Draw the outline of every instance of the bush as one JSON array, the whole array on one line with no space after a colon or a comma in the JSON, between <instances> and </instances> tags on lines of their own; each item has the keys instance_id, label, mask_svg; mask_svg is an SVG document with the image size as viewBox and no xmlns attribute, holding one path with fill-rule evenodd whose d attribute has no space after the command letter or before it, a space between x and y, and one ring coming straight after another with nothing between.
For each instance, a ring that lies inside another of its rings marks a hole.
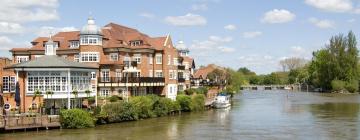
<instances>
[{"instance_id":1,"label":"bush","mask_svg":"<svg viewBox=\"0 0 360 140\"><path fill-rule=\"evenodd\" d=\"M164 116L168 114L172 111L173 107L172 100L168 98L161 98L155 102L153 106L154 112L156 115L157 116Z\"/></svg>"},{"instance_id":2,"label":"bush","mask_svg":"<svg viewBox=\"0 0 360 140\"><path fill-rule=\"evenodd\" d=\"M109 122L113 123L114 122L131 121L138 120L138 116L136 108L133 104L125 102L116 102L114 103L110 103L106 104L102 107L101 114L107 118Z\"/></svg>"},{"instance_id":3,"label":"bush","mask_svg":"<svg viewBox=\"0 0 360 140\"><path fill-rule=\"evenodd\" d=\"M359 82L356 80L352 80L348 82L347 82L345 86L346 90L350 92L350 93L354 93L358 91L359 89Z\"/></svg>"},{"instance_id":4,"label":"bush","mask_svg":"<svg viewBox=\"0 0 360 140\"><path fill-rule=\"evenodd\" d=\"M192 88L188 88L190 89L186 89L184 92L187 94L185 95L193 95L196 91L196 90Z\"/></svg>"},{"instance_id":5,"label":"bush","mask_svg":"<svg viewBox=\"0 0 360 140\"><path fill-rule=\"evenodd\" d=\"M119 97L115 95L111 95L113 96L109 97L109 101L112 102L117 102L119 99Z\"/></svg>"},{"instance_id":6,"label":"bush","mask_svg":"<svg viewBox=\"0 0 360 140\"><path fill-rule=\"evenodd\" d=\"M60 114L61 126L64 128L68 128L72 129L77 128L84 128L93 127L95 126L94 121L94 120L90 114L90 113L80 109L73 109L69 110L61 110Z\"/></svg>"},{"instance_id":7,"label":"bush","mask_svg":"<svg viewBox=\"0 0 360 140\"><path fill-rule=\"evenodd\" d=\"M185 93L185 91L178 91L177 95L184 95Z\"/></svg>"},{"instance_id":8,"label":"bush","mask_svg":"<svg viewBox=\"0 0 360 140\"><path fill-rule=\"evenodd\" d=\"M180 106L180 110L185 111L191 111L191 106L190 108L191 101L191 97L186 95L178 95L176 99L176 103L177 101Z\"/></svg>"},{"instance_id":9,"label":"bush","mask_svg":"<svg viewBox=\"0 0 360 140\"><path fill-rule=\"evenodd\" d=\"M174 101L171 102L171 107L170 112L179 111L181 111L181 105L178 103L180 102Z\"/></svg>"},{"instance_id":10,"label":"bush","mask_svg":"<svg viewBox=\"0 0 360 140\"><path fill-rule=\"evenodd\" d=\"M199 94L207 95L208 89L205 87L201 87L196 89L196 93Z\"/></svg>"},{"instance_id":11,"label":"bush","mask_svg":"<svg viewBox=\"0 0 360 140\"><path fill-rule=\"evenodd\" d=\"M345 89L345 82L340 80L332 80L331 83L332 91L341 91Z\"/></svg>"},{"instance_id":12,"label":"bush","mask_svg":"<svg viewBox=\"0 0 360 140\"><path fill-rule=\"evenodd\" d=\"M154 117L156 116L154 112L153 113L154 98L157 99L153 96L139 96L131 98L130 103L134 105L135 106L139 116L139 118L147 118Z\"/></svg>"},{"instance_id":13,"label":"bush","mask_svg":"<svg viewBox=\"0 0 360 140\"><path fill-rule=\"evenodd\" d=\"M195 94L197 95L193 95L191 98L191 102L190 107L191 111L202 111L204 110L205 102L205 96L202 94Z\"/></svg>"},{"instance_id":14,"label":"bush","mask_svg":"<svg viewBox=\"0 0 360 140\"><path fill-rule=\"evenodd\" d=\"M95 97L89 97L87 98L89 105L95 103Z\"/></svg>"}]
</instances>

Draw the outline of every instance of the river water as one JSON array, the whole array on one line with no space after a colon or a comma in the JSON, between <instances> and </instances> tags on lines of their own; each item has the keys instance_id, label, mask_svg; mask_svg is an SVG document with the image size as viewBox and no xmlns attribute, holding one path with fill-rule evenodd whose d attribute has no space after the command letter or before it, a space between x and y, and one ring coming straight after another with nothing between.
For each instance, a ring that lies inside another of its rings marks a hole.
<instances>
[{"instance_id":1,"label":"river water","mask_svg":"<svg viewBox=\"0 0 360 140\"><path fill-rule=\"evenodd\" d=\"M97 128L73 130L53 130L34 132L0 134L0 139L9 140L51 140L113 140L117 139L132 140L174 140L178 139L189 140L211 140L232 139L236 140L241 139L293 139L291 140L302 139L330 140L335 139L360 139L360 123L359 119L360 99L360 95L347 95L325 94L282 91L243 91L243 93L236 95L233 99L231 108L227 109L216 109L198 113L184 113L180 115L149 119L138 121L98 126Z\"/></svg>"}]
</instances>

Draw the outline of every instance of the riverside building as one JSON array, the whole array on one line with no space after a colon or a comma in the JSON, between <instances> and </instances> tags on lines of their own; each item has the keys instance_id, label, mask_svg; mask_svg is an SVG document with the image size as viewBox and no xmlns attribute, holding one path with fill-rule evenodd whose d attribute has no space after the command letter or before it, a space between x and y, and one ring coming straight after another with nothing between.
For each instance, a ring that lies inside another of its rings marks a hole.
<instances>
[{"instance_id":1,"label":"riverside building","mask_svg":"<svg viewBox=\"0 0 360 140\"><path fill-rule=\"evenodd\" d=\"M15 48L11 49L13 65L7 66L3 72L2 79L2 88L4 95L4 103L11 109L17 105L14 101L17 81L19 84L21 101L20 106L22 112L26 112L29 108L41 105L43 99L46 99L45 107L63 108L66 107L80 106L85 102L84 98L91 96L98 96L102 99L109 96L115 95L126 99L130 96L138 96L150 94L154 94L176 100L177 92L190 87L190 82L195 66L194 60L189 55L189 51L181 40L177 45L173 45L170 35L158 37L151 37L134 29L113 23L109 23L103 27L96 26L94 18L89 17L86 25L84 25L80 31L60 32L51 37L39 37L31 42L32 46L28 48ZM40 99L33 100L34 92L38 90L43 94ZM48 91L55 93L51 95L44 95ZM72 94L75 89L78 94ZM102 104L101 100L96 103Z\"/></svg>"}]
</instances>

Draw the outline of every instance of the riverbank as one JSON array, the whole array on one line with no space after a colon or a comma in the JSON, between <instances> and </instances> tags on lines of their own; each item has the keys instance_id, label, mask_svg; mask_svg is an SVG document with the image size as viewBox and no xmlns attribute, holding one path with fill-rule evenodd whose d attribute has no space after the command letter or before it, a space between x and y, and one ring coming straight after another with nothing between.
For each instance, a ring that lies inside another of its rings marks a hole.
<instances>
[{"instance_id":1,"label":"riverbank","mask_svg":"<svg viewBox=\"0 0 360 140\"><path fill-rule=\"evenodd\" d=\"M168 98L161 97L154 95L132 97L129 102L120 101L108 103L104 105L93 110L91 113L83 110L78 109L66 110L61 111L60 116L61 124L62 128L79 128L94 127L96 122L97 126L98 125L106 124L140 120L150 118L165 116L181 112L192 112L203 111L205 108L206 97L202 94L195 94L191 95L178 95L175 101Z\"/></svg>"}]
</instances>

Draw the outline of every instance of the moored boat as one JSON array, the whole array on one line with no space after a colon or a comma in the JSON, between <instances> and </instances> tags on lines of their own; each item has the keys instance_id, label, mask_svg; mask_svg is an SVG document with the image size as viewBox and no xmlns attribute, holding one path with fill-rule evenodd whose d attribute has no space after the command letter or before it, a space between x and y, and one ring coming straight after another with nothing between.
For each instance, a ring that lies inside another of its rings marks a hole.
<instances>
[{"instance_id":1,"label":"moored boat","mask_svg":"<svg viewBox=\"0 0 360 140\"><path fill-rule=\"evenodd\" d=\"M221 93L217 95L214 100L213 105L214 108L226 108L231 106L230 100L231 98L231 96L223 93Z\"/></svg>"}]
</instances>

